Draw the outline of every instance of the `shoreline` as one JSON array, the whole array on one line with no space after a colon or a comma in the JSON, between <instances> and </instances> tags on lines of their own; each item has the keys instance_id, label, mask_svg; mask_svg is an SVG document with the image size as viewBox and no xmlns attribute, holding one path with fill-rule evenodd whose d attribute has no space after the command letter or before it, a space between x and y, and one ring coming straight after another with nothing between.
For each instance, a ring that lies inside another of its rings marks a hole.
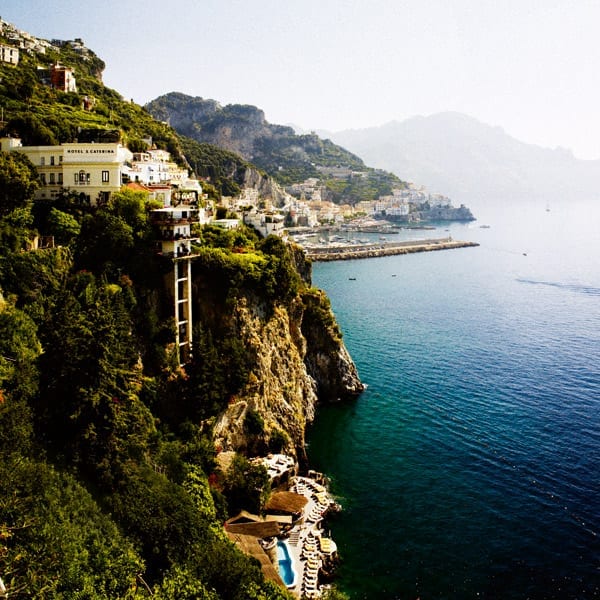
<instances>
[{"instance_id":1,"label":"shoreline","mask_svg":"<svg viewBox=\"0 0 600 600\"><path fill-rule=\"evenodd\" d=\"M478 247L480 243L455 240L448 238L441 238L401 242L391 242L382 244L358 246L354 245L346 246L336 246L304 248L307 258L313 261L322 261L349 260L363 258L373 258L394 255L472 247Z\"/></svg>"}]
</instances>

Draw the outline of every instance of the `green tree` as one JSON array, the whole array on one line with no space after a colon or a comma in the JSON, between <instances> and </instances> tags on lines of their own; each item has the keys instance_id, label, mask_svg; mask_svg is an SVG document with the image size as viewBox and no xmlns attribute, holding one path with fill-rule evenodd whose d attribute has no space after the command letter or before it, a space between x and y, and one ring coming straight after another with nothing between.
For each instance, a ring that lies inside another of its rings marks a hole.
<instances>
[{"instance_id":1,"label":"green tree","mask_svg":"<svg viewBox=\"0 0 600 600\"><path fill-rule=\"evenodd\" d=\"M136 574L143 569L143 563L130 542L120 532L114 523L102 513L90 495L72 476L58 472L44 463L21 459L0 461L0 476L4 491L0 498L0 561L3 579L11 598L73 598L95 600L110 598L130 599L134 597Z\"/></svg>"},{"instance_id":2,"label":"green tree","mask_svg":"<svg viewBox=\"0 0 600 600\"><path fill-rule=\"evenodd\" d=\"M81 227L76 218L69 214L53 207L48 216L48 229L47 234L55 236L55 242L59 244L68 244L80 234Z\"/></svg>"},{"instance_id":3,"label":"green tree","mask_svg":"<svg viewBox=\"0 0 600 600\"><path fill-rule=\"evenodd\" d=\"M192 499L182 487L146 467L132 466L127 477L107 498L107 502L114 517L129 537L135 541L146 561L148 581L154 585L165 571L179 564L183 565L192 560L198 546L208 544L212 535L208 529L208 522L197 511Z\"/></svg>"},{"instance_id":4,"label":"green tree","mask_svg":"<svg viewBox=\"0 0 600 600\"><path fill-rule=\"evenodd\" d=\"M37 327L30 317L22 311L12 306L8 305L0 298L0 390L5 390L5 394L9 394L27 399L33 398L37 391L37 370L36 361L43 350L37 336Z\"/></svg>"},{"instance_id":5,"label":"green tree","mask_svg":"<svg viewBox=\"0 0 600 600\"><path fill-rule=\"evenodd\" d=\"M244 457L236 454L229 469L224 475L224 488L223 492L227 500L229 514L234 515L244 508L250 512L259 513L270 491L270 481L265 467L261 465L253 465Z\"/></svg>"},{"instance_id":6,"label":"green tree","mask_svg":"<svg viewBox=\"0 0 600 600\"><path fill-rule=\"evenodd\" d=\"M189 570L176 565L167 573L159 585L156 586L153 591L153 597L157 600L219 600L223 596L219 596L216 592L207 590L204 584Z\"/></svg>"},{"instance_id":7,"label":"green tree","mask_svg":"<svg viewBox=\"0 0 600 600\"><path fill-rule=\"evenodd\" d=\"M12 212L14 209L23 207L32 201L35 191L40 186L37 182L37 174L35 168L25 155L15 151L8 153L4 152L0 152L0 216L5 216Z\"/></svg>"},{"instance_id":8,"label":"green tree","mask_svg":"<svg viewBox=\"0 0 600 600\"><path fill-rule=\"evenodd\" d=\"M7 304L0 297L0 457L15 454L27 455L30 451L32 439L32 418L29 402L38 391L38 374L36 362L42 348L37 336L37 328L31 319L23 312Z\"/></svg>"},{"instance_id":9,"label":"green tree","mask_svg":"<svg viewBox=\"0 0 600 600\"><path fill-rule=\"evenodd\" d=\"M34 234L31 227L33 221L33 217L29 206L25 206L14 209L4 217L0 217L0 255L7 254L24 250Z\"/></svg>"},{"instance_id":10,"label":"green tree","mask_svg":"<svg viewBox=\"0 0 600 600\"><path fill-rule=\"evenodd\" d=\"M137 392L140 386L140 376L136 369L137 353L132 341L132 323L126 308L121 288L115 284L98 286L95 277L89 273L80 273L71 282L72 290L66 291L48 316L48 327L44 330L43 344L54 351L44 353L40 362L45 393L39 399L39 408L36 412L39 433L64 459L74 463L97 483L109 488L123 475L129 461L142 459L154 430L153 419L147 408L140 402Z\"/></svg>"}]
</instances>

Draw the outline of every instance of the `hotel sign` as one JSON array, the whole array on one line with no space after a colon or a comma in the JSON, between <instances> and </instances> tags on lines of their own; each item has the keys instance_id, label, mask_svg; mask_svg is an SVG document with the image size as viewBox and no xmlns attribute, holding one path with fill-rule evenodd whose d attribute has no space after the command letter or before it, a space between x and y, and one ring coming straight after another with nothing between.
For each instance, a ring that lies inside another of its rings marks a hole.
<instances>
[{"instance_id":1,"label":"hotel sign","mask_svg":"<svg viewBox=\"0 0 600 600\"><path fill-rule=\"evenodd\" d=\"M103 149L90 148L86 149L66 149L67 154L115 154L115 149Z\"/></svg>"}]
</instances>

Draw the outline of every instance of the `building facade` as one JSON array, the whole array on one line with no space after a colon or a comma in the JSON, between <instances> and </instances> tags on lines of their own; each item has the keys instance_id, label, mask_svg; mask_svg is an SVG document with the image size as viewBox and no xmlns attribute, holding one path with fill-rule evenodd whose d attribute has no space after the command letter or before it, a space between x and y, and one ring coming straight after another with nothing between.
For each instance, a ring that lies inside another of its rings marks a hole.
<instances>
[{"instance_id":1,"label":"building facade","mask_svg":"<svg viewBox=\"0 0 600 600\"><path fill-rule=\"evenodd\" d=\"M78 194L81 200L91 204L107 202L111 194L120 190L128 167L126 163L131 160L132 154L128 149L117 143L96 144L92 143L70 143L57 146L23 146L14 138L3 138L2 149L23 152L38 170L41 185L36 194L36 199L51 199L65 189Z\"/></svg>"},{"instance_id":2,"label":"building facade","mask_svg":"<svg viewBox=\"0 0 600 600\"><path fill-rule=\"evenodd\" d=\"M0 44L0 60L3 62L15 65L19 64L19 49L6 45Z\"/></svg>"}]
</instances>

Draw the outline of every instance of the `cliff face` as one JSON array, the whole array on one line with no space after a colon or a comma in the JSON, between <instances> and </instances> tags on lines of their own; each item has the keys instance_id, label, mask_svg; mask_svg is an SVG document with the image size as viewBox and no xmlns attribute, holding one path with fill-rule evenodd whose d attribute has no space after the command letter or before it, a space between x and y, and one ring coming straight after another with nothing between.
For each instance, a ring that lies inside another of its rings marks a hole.
<instances>
[{"instance_id":1,"label":"cliff face","mask_svg":"<svg viewBox=\"0 0 600 600\"><path fill-rule=\"evenodd\" d=\"M171 126L184 135L203 142L207 142L236 153L248 160L254 160L261 140L284 136L294 136L293 128L269 124L266 120L264 112L256 107L238 104L222 106L214 100L188 96L181 93L173 92L155 99L147 105L147 109L158 119L167 120Z\"/></svg>"},{"instance_id":2,"label":"cliff face","mask_svg":"<svg viewBox=\"0 0 600 600\"><path fill-rule=\"evenodd\" d=\"M270 177L254 168L247 168L244 173L243 180L243 187L255 189L259 192L261 198L268 199L277 207L284 205L288 196L282 187Z\"/></svg>"},{"instance_id":3,"label":"cliff face","mask_svg":"<svg viewBox=\"0 0 600 600\"><path fill-rule=\"evenodd\" d=\"M265 318L260 307L242 298L231 314L235 332L255 358L247 384L216 420L214 435L216 445L224 450L233 450L256 454L266 451L275 432L283 433L288 440L286 451L293 453L303 462L305 458L305 427L314 420L317 402L337 401L357 396L363 389L355 366L337 333L337 328L325 327L308 304L314 304L314 299L307 300L297 297L289 308L277 307L269 318ZM252 433L247 430L248 413L258 413L264 422L264 431ZM330 320L334 322L333 314L329 313Z\"/></svg>"}]
</instances>

